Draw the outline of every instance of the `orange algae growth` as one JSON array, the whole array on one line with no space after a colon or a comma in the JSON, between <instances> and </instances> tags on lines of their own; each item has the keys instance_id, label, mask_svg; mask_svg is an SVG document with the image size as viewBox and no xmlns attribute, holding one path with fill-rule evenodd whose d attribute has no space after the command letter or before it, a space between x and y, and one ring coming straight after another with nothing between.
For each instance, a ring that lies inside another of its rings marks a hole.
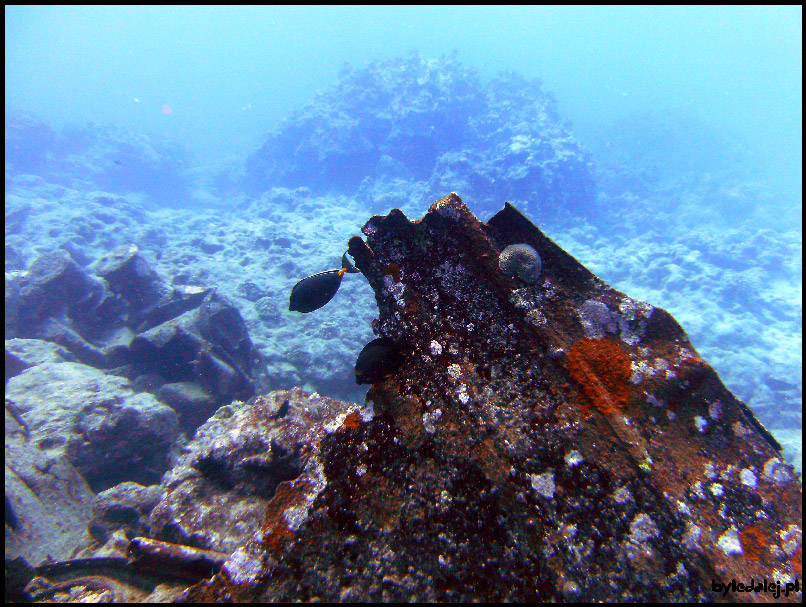
<instances>
[{"instance_id":1,"label":"orange algae growth","mask_svg":"<svg viewBox=\"0 0 806 607\"><path fill-rule=\"evenodd\" d=\"M580 387L583 396L602 413L614 414L622 412L626 408L629 398L629 381L631 370L631 363L629 355L610 339L606 338L600 340L583 338L574 343L568 357L567 367L571 375Z\"/></svg>"},{"instance_id":2,"label":"orange algae growth","mask_svg":"<svg viewBox=\"0 0 806 607\"><path fill-rule=\"evenodd\" d=\"M270 551L277 551L289 540L293 539L294 533L287 525L284 514L287 509L297 505L306 499L300 487L295 486L295 481L284 481L278 485L274 496L268 504L264 518L264 536L263 543Z\"/></svg>"},{"instance_id":3,"label":"orange algae growth","mask_svg":"<svg viewBox=\"0 0 806 607\"><path fill-rule=\"evenodd\" d=\"M275 552L279 551L285 544L289 540L293 539L294 535L287 525L281 524L273 528L270 533L267 533L264 540L264 544L270 551Z\"/></svg>"},{"instance_id":4,"label":"orange algae growth","mask_svg":"<svg viewBox=\"0 0 806 607\"><path fill-rule=\"evenodd\" d=\"M765 548L767 543L765 534L757 527L752 525L748 525L739 533L739 537L744 555L750 560L755 561L759 561Z\"/></svg>"},{"instance_id":5,"label":"orange algae growth","mask_svg":"<svg viewBox=\"0 0 806 607\"><path fill-rule=\"evenodd\" d=\"M360 425L362 421L361 416L358 411L354 411L348 415L344 418L343 427L351 429L357 429Z\"/></svg>"}]
</instances>

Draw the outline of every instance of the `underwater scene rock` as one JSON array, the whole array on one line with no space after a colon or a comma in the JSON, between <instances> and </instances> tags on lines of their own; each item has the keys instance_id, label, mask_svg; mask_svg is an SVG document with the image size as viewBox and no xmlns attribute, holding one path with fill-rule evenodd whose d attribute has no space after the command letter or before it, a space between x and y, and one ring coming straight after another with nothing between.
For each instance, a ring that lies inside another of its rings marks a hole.
<instances>
[{"instance_id":1,"label":"underwater scene rock","mask_svg":"<svg viewBox=\"0 0 806 607\"><path fill-rule=\"evenodd\" d=\"M772 591L753 596L799 602L802 589L785 594L786 585L801 581L802 488L791 467L782 460L779 445L744 404L725 388L715 371L699 357L682 328L667 312L613 290L561 249L510 205L482 224L454 193L434 203L422 220L411 221L399 210L371 218L349 245L351 256L374 290L379 312L374 332L399 350L394 363L374 383L363 406L326 402L306 427L288 409L306 411L315 397L266 395L233 415L236 423L209 451L207 476L238 485L238 474L222 455L246 436L242 421L264 416L270 449L260 466L270 475L275 458L292 458L294 465L279 467L296 475L277 483L257 532L230 556L216 576L187 590L185 601L293 601L659 601L740 600L751 597L736 584L771 583ZM519 244L516 268L500 253ZM185 502L184 521L193 521L192 502ZM213 537L199 547L218 549Z\"/></svg>"},{"instance_id":2,"label":"underwater scene rock","mask_svg":"<svg viewBox=\"0 0 806 607\"><path fill-rule=\"evenodd\" d=\"M454 55L427 60L414 53L406 57L373 62L363 68L342 70L337 83L317 93L308 105L290 115L266 136L262 146L248 157L241 186L256 197L272 187L309 188L313 193L341 192L354 198L374 212L413 203L414 207L429 193L460 189L473 203L478 213L497 210L501 200L511 200L545 216L567 209L578 215L595 216L598 210L592 157L560 115L556 98L536 79L526 79L512 72L499 74L486 83L477 70L462 65Z\"/></svg>"}]
</instances>

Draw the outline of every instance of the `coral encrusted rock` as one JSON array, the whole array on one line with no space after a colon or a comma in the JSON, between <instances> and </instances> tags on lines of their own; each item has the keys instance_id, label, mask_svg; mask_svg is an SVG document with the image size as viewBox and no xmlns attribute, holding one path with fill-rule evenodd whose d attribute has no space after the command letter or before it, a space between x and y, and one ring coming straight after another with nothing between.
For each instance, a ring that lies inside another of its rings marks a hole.
<instances>
[{"instance_id":1,"label":"coral encrusted rock","mask_svg":"<svg viewBox=\"0 0 806 607\"><path fill-rule=\"evenodd\" d=\"M526 244L514 244L506 247L501 253L499 259L499 265L502 272L508 276L512 277L516 276L528 284L532 284L537 282L539 278L542 265L542 261L538 253L530 246Z\"/></svg>"},{"instance_id":2,"label":"coral encrusted rock","mask_svg":"<svg viewBox=\"0 0 806 607\"><path fill-rule=\"evenodd\" d=\"M592 156L571 132L569 123L561 118L554 95L543 88L541 80L523 78L512 72L497 75L485 83L477 71L462 65L454 56L428 60L413 54L408 57L375 62L356 70L344 69L337 83L315 95L311 102L268 133L262 146L249 157L241 187L257 198L272 187L309 188L315 194L328 192L345 194L374 211L418 202L420 192L432 192L459 185L472 196L478 213L495 212L503 199L518 200L543 217L565 212L586 216L597 213Z\"/></svg>"},{"instance_id":3,"label":"coral encrusted rock","mask_svg":"<svg viewBox=\"0 0 806 607\"><path fill-rule=\"evenodd\" d=\"M327 413L318 423L322 431L296 445L307 472L278 483L256 534L233 554L217 576L188 590L187 600L317 601L637 601L766 600L772 596L763 590L753 594L714 590L733 581L765 580L785 586L801 577L802 489L790 466L783 463L777 442L699 356L679 324L667 313L610 288L559 247L510 205L482 224L454 193L434 204L422 219L412 222L397 210L370 219L348 248L375 293L379 311L375 332L399 348L400 366L372 386L361 410ZM530 245L542 259L542 277L532 285L506 275L499 267L500 252L515 242ZM604 322L593 334L583 323L582 307ZM793 592L779 599L799 602L801 594Z\"/></svg>"}]
</instances>

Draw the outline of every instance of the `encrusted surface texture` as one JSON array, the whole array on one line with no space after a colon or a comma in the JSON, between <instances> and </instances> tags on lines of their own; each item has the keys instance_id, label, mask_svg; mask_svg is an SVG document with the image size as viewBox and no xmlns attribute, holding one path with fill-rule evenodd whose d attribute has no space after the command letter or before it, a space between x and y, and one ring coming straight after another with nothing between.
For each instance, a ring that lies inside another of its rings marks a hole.
<instances>
[{"instance_id":1,"label":"encrusted surface texture","mask_svg":"<svg viewBox=\"0 0 806 607\"><path fill-rule=\"evenodd\" d=\"M348 249L375 292L380 314L374 330L400 348L401 366L370 389L364 408L323 411L319 430L300 434L298 477L280 482L267 507L263 525L212 580L189 589L187 600L334 601L676 601L773 599L772 593L714 592L714 583L762 581L784 585L801 577L802 492L799 480L781 459L776 441L699 356L678 323L666 312L610 288L561 249L509 204L485 224L479 221L454 193L433 204L423 219L411 222L399 211L370 219ZM499 253L515 243L533 247L543 265L535 282L501 272ZM798 592L777 599L800 601Z\"/></svg>"}]
</instances>

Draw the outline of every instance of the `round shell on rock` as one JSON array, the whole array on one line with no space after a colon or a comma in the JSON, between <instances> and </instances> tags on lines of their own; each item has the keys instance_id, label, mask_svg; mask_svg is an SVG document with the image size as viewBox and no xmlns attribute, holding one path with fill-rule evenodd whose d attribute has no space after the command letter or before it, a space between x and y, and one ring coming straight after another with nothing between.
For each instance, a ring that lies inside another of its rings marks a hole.
<instances>
[{"instance_id":1,"label":"round shell on rock","mask_svg":"<svg viewBox=\"0 0 806 607\"><path fill-rule=\"evenodd\" d=\"M529 284L535 283L539 278L542 267L542 261L537 251L532 246L522 243L507 246L501 253L499 259L499 265L502 272L507 275L513 277L517 277Z\"/></svg>"}]
</instances>

